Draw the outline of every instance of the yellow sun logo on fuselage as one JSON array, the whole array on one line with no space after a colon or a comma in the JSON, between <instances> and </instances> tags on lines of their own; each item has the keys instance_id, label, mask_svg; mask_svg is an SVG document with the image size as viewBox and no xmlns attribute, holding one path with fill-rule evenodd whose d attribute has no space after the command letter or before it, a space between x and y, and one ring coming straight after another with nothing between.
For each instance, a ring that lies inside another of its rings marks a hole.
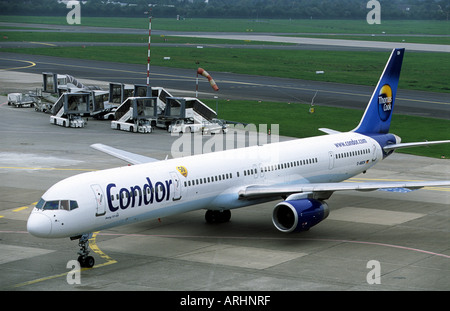
<instances>
[{"instance_id":1,"label":"yellow sun logo on fuselage","mask_svg":"<svg viewBox=\"0 0 450 311\"><path fill-rule=\"evenodd\" d=\"M188 172L186 168L183 166L177 166L177 170L179 171L182 176L187 177Z\"/></svg>"}]
</instances>

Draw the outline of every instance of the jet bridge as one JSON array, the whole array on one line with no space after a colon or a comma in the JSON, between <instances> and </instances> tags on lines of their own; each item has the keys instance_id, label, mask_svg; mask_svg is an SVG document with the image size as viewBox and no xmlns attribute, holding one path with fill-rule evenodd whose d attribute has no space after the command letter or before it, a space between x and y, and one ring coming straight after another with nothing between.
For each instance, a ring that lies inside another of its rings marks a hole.
<instances>
[{"instance_id":1,"label":"jet bridge","mask_svg":"<svg viewBox=\"0 0 450 311\"><path fill-rule=\"evenodd\" d=\"M52 114L53 114L50 118L50 123L66 127L84 127L85 123L84 116L89 115L90 97L90 93L63 93L59 98L52 108Z\"/></svg>"},{"instance_id":2,"label":"jet bridge","mask_svg":"<svg viewBox=\"0 0 450 311\"><path fill-rule=\"evenodd\" d=\"M145 133L152 133L152 128L151 123L156 121L158 114L157 97L128 97L117 109L115 112L115 120L111 122L111 128L114 129L127 131Z\"/></svg>"}]
</instances>

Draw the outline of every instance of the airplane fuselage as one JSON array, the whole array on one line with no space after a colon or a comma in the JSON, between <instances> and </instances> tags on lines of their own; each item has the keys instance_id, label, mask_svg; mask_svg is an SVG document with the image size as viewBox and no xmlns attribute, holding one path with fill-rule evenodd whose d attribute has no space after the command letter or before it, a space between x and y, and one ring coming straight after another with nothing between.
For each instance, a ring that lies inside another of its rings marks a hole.
<instances>
[{"instance_id":1,"label":"airplane fuselage","mask_svg":"<svg viewBox=\"0 0 450 311\"><path fill-rule=\"evenodd\" d=\"M139 221L165 217L176 214L200 209L217 210L228 210L273 200L275 198L266 198L251 200L239 200L239 189L252 185L265 185L303 183L340 182L367 170L383 158L382 148L377 141L368 136L352 132L321 136L302 139L178 158L168 160L85 173L70 177L55 184L43 195L42 200L46 202L59 202L59 208L47 209L39 205L31 212L39 215L39 223L51 224L42 232L33 231L34 235L51 238L62 237L70 237ZM71 204L77 207L72 209L60 207Z\"/></svg>"},{"instance_id":2,"label":"airplane fuselage","mask_svg":"<svg viewBox=\"0 0 450 311\"><path fill-rule=\"evenodd\" d=\"M89 240L93 232L134 222L158 218L206 208L205 220L210 223L229 222L232 209L283 198L273 209L272 220L274 227L285 233L306 231L329 216L329 207L325 201L336 191L356 190L367 191L392 188L419 189L426 186L450 186L450 181L360 182L340 183L345 180L367 170L398 148L446 143L450 140L426 142L401 143L400 137L389 133L390 125L405 49L393 49L359 123L352 131L344 133L328 129L320 129L330 135L320 136L283 142L177 158L162 161L100 144L95 144L90 147L137 165L86 173L68 178L52 186L43 196L31 213L27 223L28 232L35 236L47 238L68 237L79 240L78 261L82 267L94 267L95 260L89 253Z\"/></svg>"}]
</instances>

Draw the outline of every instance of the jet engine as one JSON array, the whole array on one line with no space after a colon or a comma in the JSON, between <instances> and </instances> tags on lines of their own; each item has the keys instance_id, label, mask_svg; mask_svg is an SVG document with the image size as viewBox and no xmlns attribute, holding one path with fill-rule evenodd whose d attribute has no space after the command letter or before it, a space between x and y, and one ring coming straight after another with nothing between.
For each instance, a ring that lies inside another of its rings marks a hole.
<instances>
[{"instance_id":1,"label":"jet engine","mask_svg":"<svg viewBox=\"0 0 450 311\"><path fill-rule=\"evenodd\" d=\"M313 199L301 199L297 200L290 200L281 202L274 207L272 219L273 223L277 229L285 233L305 231L328 217L329 213L329 207L325 202Z\"/></svg>"}]
</instances>

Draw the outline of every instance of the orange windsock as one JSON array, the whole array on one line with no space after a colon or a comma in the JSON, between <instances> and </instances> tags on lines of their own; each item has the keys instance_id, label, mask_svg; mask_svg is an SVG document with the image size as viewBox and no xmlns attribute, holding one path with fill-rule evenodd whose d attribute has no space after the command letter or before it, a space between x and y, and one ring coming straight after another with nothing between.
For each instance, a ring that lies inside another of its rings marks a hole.
<instances>
[{"instance_id":1,"label":"orange windsock","mask_svg":"<svg viewBox=\"0 0 450 311\"><path fill-rule=\"evenodd\" d=\"M206 71L202 68L198 68L197 73L198 74L202 75L207 78L210 84L215 91L218 91L219 89L217 85L208 72Z\"/></svg>"}]
</instances>

